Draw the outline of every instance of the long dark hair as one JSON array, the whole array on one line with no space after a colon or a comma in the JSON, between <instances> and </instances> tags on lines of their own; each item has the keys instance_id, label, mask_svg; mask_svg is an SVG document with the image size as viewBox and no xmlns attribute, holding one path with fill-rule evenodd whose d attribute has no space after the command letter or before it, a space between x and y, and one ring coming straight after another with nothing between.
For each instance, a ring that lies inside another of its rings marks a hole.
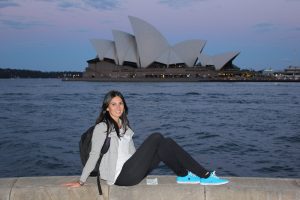
<instances>
[{"instance_id":1,"label":"long dark hair","mask_svg":"<svg viewBox=\"0 0 300 200\"><path fill-rule=\"evenodd\" d=\"M120 118L122 122L122 127L124 131L123 135L125 133L128 127L130 127L128 118L127 117L128 112L128 108L125 100L122 94L118 91L112 90L113 91L109 91L105 96L102 105L101 111L96 121L96 125L97 124L101 122L105 122L107 126L107 131L108 133L112 132L112 131L114 128L119 138L121 137L120 130L120 129L117 122L114 120L112 118L107 110L108 107L111 101L114 97L119 97L122 99L124 106L124 111L121 116Z\"/></svg>"}]
</instances>

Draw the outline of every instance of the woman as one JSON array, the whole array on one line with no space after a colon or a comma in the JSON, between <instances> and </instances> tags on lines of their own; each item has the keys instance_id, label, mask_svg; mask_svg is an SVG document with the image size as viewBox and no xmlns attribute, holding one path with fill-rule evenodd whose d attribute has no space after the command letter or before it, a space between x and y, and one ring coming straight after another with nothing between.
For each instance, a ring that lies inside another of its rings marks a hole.
<instances>
[{"instance_id":1,"label":"woman","mask_svg":"<svg viewBox=\"0 0 300 200\"><path fill-rule=\"evenodd\" d=\"M128 110L124 97L119 91L109 91L105 97L102 106L102 110L97 120L92 139L92 147L89 158L83 170L79 181L65 184L68 186L78 187L83 185L94 168L99 157L101 148L104 142L107 131L111 139L110 148L104 155L99 168L102 179L106 180L108 185L130 186L135 185L142 181L151 171L159 165L160 161L164 162L177 176L177 183L184 183L195 184L199 183L203 185L218 185L228 183L229 180L221 179L215 175L215 172L209 172L198 163L171 138L166 138L159 133L152 133L142 144L136 151L132 138L134 132L131 130L127 116Z\"/></svg>"}]
</instances>

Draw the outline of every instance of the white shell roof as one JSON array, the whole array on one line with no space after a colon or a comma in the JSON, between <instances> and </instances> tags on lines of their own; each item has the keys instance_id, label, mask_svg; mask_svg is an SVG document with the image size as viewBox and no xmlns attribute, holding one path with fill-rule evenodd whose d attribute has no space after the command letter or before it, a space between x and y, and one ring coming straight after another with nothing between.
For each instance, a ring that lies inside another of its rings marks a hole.
<instances>
[{"instance_id":1,"label":"white shell roof","mask_svg":"<svg viewBox=\"0 0 300 200\"><path fill-rule=\"evenodd\" d=\"M157 59L163 54L170 48L168 43L166 39L162 36L160 32L151 25L144 21L140 19L135 17L129 16L130 21L134 32L137 44L138 51L140 59L140 63L143 68L147 67L153 62Z\"/></svg>"},{"instance_id":2,"label":"white shell roof","mask_svg":"<svg viewBox=\"0 0 300 200\"><path fill-rule=\"evenodd\" d=\"M239 55L239 52L227 52L225 53L224 53L212 56L207 55L202 53L199 55L197 63L199 63L203 66L214 65L216 70L221 70L226 64L230 62L234 59Z\"/></svg>"},{"instance_id":3,"label":"white shell roof","mask_svg":"<svg viewBox=\"0 0 300 200\"><path fill-rule=\"evenodd\" d=\"M234 59L239 55L239 52L227 52L225 53L216 55L212 57L214 65L217 71L218 70L219 70L223 68L226 64L230 62Z\"/></svg>"},{"instance_id":4,"label":"white shell roof","mask_svg":"<svg viewBox=\"0 0 300 200\"><path fill-rule=\"evenodd\" d=\"M155 60L155 61L166 64L167 65L179 63L184 63L184 60L180 58L177 54L173 49L174 48L168 48L159 58Z\"/></svg>"},{"instance_id":5,"label":"white shell roof","mask_svg":"<svg viewBox=\"0 0 300 200\"><path fill-rule=\"evenodd\" d=\"M100 60L103 60L105 58L113 59L115 62L115 63L119 64L117 59L115 46L115 42L110 40L100 39L92 39L90 40L92 44L95 49Z\"/></svg>"},{"instance_id":6,"label":"white shell roof","mask_svg":"<svg viewBox=\"0 0 300 200\"><path fill-rule=\"evenodd\" d=\"M135 37L131 34L122 31L114 30L112 32L115 42L116 47L117 57L118 60L120 65L123 65L124 61L128 61L133 62L139 64L138 59L137 45L136 44Z\"/></svg>"},{"instance_id":7,"label":"white shell roof","mask_svg":"<svg viewBox=\"0 0 300 200\"><path fill-rule=\"evenodd\" d=\"M203 49L205 45L206 41L200 40L187 40L189 41L185 41L178 43L173 47L175 52L185 61L182 63L186 63L188 67L189 66L194 66L195 63L200 52L202 52Z\"/></svg>"},{"instance_id":8,"label":"white shell roof","mask_svg":"<svg viewBox=\"0 0 300 200\"><path fill-rule=\"evenodd\" d=\"M213 60L214 59L210 56L203 53L202 53L198 56L198 60L197 63L199 63L203 66L205 66L214 65Z\"/></svg>"}]
</instances>

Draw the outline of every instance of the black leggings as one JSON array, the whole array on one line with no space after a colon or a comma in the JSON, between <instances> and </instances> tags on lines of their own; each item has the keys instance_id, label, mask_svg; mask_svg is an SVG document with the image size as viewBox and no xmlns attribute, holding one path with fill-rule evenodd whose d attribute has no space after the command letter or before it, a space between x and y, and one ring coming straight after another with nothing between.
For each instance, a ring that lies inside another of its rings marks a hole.
<instances>
[{"instance_id":1,"label":"black leggings","mask_svg":"<svg viewBox=\"0 0 300 200\"><path fill-rule=\"evenodd\" d=\"M197 175L201 177L207 177L208 171L205 169L174 141L170 138L166 138L159 133L153 133L148 137L131 157L125 163L114 185L125 186L130 186L135 185L142 181L151 171L159 165L160 161L164 162L168 167L172 169L177 176L185 176L190 171Z\"/></svg>"}]
</instances>

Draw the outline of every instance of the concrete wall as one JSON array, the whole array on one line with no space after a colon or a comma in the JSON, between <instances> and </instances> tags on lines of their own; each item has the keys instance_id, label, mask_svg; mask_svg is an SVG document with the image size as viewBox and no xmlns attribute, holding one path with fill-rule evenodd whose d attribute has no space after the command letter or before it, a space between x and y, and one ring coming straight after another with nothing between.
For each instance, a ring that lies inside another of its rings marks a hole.
<instances>
[{"instance_id":1,"label":"concrete wall","mask_svg":"<svg viewBox=\"0 0 300 200\"><path fill-rule=\"evenodd\" d=\"M300 179L256 178L229 177L230 183L220 186L210 186L177 184L174 176L149 176L148 178L158 178L158 185L147 185L145 180L138 185L129 187L108 186L102 181L102 189L104 194L102 197L98 195L96 180L95 178L89 178L87 183L83 187L77 188L70 188L63 186L64 183L78 180L78 176L62 176L60 177L39 177L5 178L0 179L0 200L61 200L91 200L95 199L116 200L122 199L123 200L153 200L157 199L162 200L176 199L193 200L218 200L222 199L235 200L300 200Z\"/></svg>"}]
</instances>

